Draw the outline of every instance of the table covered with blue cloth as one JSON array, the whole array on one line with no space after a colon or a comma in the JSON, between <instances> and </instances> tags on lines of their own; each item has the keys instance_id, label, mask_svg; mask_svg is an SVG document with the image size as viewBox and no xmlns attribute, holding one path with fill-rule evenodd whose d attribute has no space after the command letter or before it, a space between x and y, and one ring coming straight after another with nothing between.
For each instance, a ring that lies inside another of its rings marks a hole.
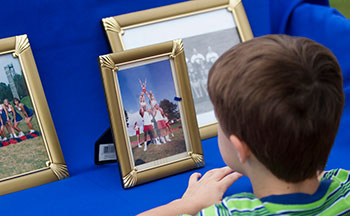
<instances>
[{"instance_id":1,"label":"table covered with blue cloth","mask_svg":"<svg viewBox=\"0 0 350 216\"><path fill-rule=\"evenodd\" d=\"M109 119L97 59L99 55L110 53L109 45L100 22L102 18L181 2L181 0L157 0L147 1L135 0L131 1L123 0L118 1L112 0L44 0L28 1L12 0L10 1L1 1L0 20L0 38L24 34L28 35L60 143L71 177L60 181L6 195L0 197L0 215L133 215L181 197L187 186L188 178L194 171L190 171L142 185L126 190L122 189L117 163L98 166L94 164L94 143L109 125ZM329 158L326 169L341 168L350 169L349 155L350 151L350 103L348 99L350 95L350 20L345 18L338 12L330 7L327 0L292 0L288 1L274 0L242 0L255 37L267 34L285 34L308 37L326 46L334 52L342 68L344 79L344 88L346 95L346 103L337 137ZM217 145L217 137L202 141L206 166L196 171L203 173L210 169L224 166ZM244 177L233 184L225 194L231 194L245 191L253 192L248 178Z\"/></svg>"}]
</instances>

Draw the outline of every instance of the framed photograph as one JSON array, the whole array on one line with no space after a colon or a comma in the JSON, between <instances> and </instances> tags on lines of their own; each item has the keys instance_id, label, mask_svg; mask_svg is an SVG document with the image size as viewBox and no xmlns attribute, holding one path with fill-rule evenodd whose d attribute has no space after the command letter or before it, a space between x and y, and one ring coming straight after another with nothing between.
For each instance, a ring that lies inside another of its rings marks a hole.
<instances>
[{"instance_id":1,"label":"framed photograph","mask_svg":"<svg viewBox=\"0 0 350 216\"><path fill-rule=\"evenodd\" d=\"M27 35L0 39L0 148L0 195L6 194L62 179L69 176L67 168L61 150L54 126L38 73Z\"/></svg>"},{"instance_id":2,"label":"framed photograph","mask_svg":"<svg viewBox=\"0 0 350 216\"><path fill-rule=\"evenodd\" d=\"M99 57L100 68L110 117L111 125L117 152L118 160L124 188L128 188L136 185L191 169L204 166L203 152L195 114L185 59L182 41L177 40L150 46L128 50Z\"/></svg>"},{"instance_id":3,"label":"framed photograph","mask_svg":"<svg viewBox=\"0 0 350 216\"><path fill-rule=\"evenodd\" d=\"M202 139L208 138L217 135L217 121L207 91L207 78L209 70L218 57L234 45L253 38L252 32L242 4L241 0L193 0L171 5L128 14L106 18L102 20L103 25L111 47L113 52L121 51L177 39L183 40L188 71L190 79L191 87L200 133Z\"/></svg>"}]
</instances>

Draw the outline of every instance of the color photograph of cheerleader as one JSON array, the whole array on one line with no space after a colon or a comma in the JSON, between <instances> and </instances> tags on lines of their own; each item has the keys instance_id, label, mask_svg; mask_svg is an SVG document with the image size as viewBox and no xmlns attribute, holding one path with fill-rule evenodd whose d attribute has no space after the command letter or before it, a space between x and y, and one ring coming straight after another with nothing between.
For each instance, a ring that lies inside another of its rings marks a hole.
<instances>
[{"instance_id":1,"label":"color photograph of cheerleader","mask_svg":"<svg viewBox=\"0 0 350 216\"><path fill-rule=\"evenodd\" d=\"M48 156L46 150L32 103L27 88L18 59L13 58L11 54L0 55L0 179L12 176L45 167L48 160Z\"/></svg>"},{"instance_id":2,"label":"color photograph of cheerleader","mask_svg":"<svg viewBox=\"0 0 350 216\"><path fill-rule=\"evenodd\" d=\"M135 166L137 166L151 162L155 164L160 161L164 162L168 158L186 152L188 148L186 144L180 112L180 104L174 100L176 94L175 89L175 85L169 60L165 60L117 71L117 74L120 90L126 123L126 129L129 139L129 145L132 150L132 155L134 160Z\"/></svg>"}]
</instances>

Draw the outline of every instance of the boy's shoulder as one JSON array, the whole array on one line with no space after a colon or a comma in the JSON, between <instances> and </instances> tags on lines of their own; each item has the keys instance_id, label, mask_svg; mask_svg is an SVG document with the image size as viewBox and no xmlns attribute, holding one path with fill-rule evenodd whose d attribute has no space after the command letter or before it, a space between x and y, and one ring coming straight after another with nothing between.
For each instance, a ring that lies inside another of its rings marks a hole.
<instances>
[{"instance_id":1,"label":"boy's shoulder","mask_svg":"<svg viewBox=\"0 0 350 216\"><path fill-rule=\"evenodd\" d=\"M333 169L325 172L321 179L322 180L327 180L325 179L334 180L336 182L342 183L346 183L346 182L350 183L350 171L339 168L337 169ZM350 191L350 188L349 189Z\"/></svg>"},{"instance_id":2,"label":"boy's shoulder","mask_svg":"<svg viewBox=\"0 0 350 216\"><path fill-rule=\"evenodd\" d=\"M241 193L232 195L224 198L220 204L216 204L202 210L198 215L262 215L285 214L290 214L299 212L310 213L312 210L315 214L336 215L343 213L350 213L350 209L349 205L350 201L350 172L343 169L335 169L326 172L321 179L321 184L317 192L312 195L300 194L274 195L260 199L251 193ZM340 205L343 208L339 208Z\"/></svg>"},{"instance_id":3,"label":"boy's shoulder","mask_svg":"<svg viewBox=\"0 0 350 216\"><path fill-rule=\"evenodd\" d=\"M216 204L209 207L205 209L198 213L198 215L229 215L234 215L243 214L262 215L266 215L271 214L265 209L263 204L261 200L254 195L255 194L250 193L242 192L244 193L240 193L225 197L220 204Z\"/></svg>"}]
</instances>

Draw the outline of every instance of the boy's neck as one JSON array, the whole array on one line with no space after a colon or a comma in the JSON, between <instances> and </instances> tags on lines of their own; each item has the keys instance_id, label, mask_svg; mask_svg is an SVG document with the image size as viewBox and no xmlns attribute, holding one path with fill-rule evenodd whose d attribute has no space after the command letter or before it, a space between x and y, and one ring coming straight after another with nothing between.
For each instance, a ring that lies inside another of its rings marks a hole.
<instances>
[{"instance_id":1,"label":"boy's neck","mask_svg":"<svg viewBox=\"0 0 350 216\"><path fill-rule=\"evenodd\" d=\"M253 172L248 174L248 176L252 184L254 193L256 197L261 198L272 195L278 195L296 193L314 194L317 190L319 186L320 182L317 176L297 183L289 183L280 179L279 179L264 167L266 169L262 170L261 169L257 172Z\"/></svg>"}]
</instances>

